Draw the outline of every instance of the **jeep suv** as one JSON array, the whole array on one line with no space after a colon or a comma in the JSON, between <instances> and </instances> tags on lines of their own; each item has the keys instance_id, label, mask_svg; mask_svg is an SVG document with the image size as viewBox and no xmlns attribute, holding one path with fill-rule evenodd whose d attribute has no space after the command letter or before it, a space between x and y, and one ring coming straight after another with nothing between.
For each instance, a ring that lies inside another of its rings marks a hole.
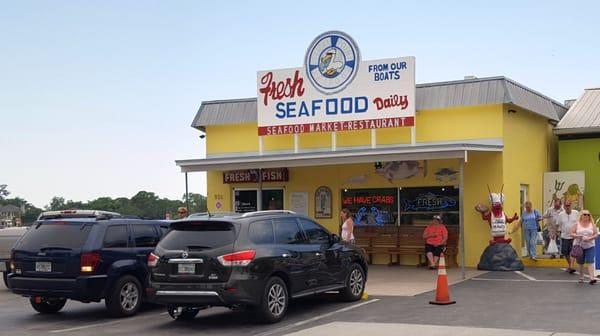
<instances>
[{"instance_id":1,"label":"jeep suv","mask_svg":"<svg viewBox=\"0 0 600 336\"><path fill-rule=\"evenodd\" d=\"M166 306L171 317L177 320L194 318L199 310L213 306L223 306L231 308L249 308L255 311L264 322L277 322L285 316L290 299L331 291L338 291L341 298L350 301L359 300L363 293L367 277L367 264L361 249L350 244L340 243L338 237L332 234L311 219L288 211L262 211L252 213L216 216L210 215L188 218L171 223L170 230L148 257L148 265L150 269L150 287L148 293L150 300Z\"/></svg>"},{"instance_id":2,"label":"jeep suv","mask_svg":"<svg viewBox=\"0 0 600 336\"><path fill-rule=\"evenodd\" d=\"M68 299L84 302L99 302L103 299L110 314L114 316L130 316L137 312L144 298L148 275L146 263L148 254L154 249L160 238L168 229L168 223L161 221L126 219L99 214L99 217L67 218L38 220L13 247L11 254L11 272L8 277L9 286L13 292L30 298L30 303L35 310L41 313L54 313L60 311Z\"/></svg>"}]
</instances>

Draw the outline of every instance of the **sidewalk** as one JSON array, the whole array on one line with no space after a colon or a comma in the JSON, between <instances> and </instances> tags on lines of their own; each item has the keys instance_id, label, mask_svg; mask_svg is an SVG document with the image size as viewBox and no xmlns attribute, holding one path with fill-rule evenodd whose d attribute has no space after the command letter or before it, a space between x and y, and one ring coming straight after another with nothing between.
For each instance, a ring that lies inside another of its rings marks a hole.
<instances>
[{"instance_id":1,"label":"sidewalk","mask_svg":"<svg viewBox=\"0 0 600 336\"><path fill-rule=\"evenodd\" d=\"M508 329L476 328L472 327L438 326L414 324L388 323L369 323L347 322L335 322L323 325L288 334L290 336L302 336L306 335L315 336L327 336L336 335L353 336L376 335L386 336L389 335L408 335L431 336L493 336L589 336L589 334L563 333L557 333L550 331L528 331Z\"/></svg>"},{"instance_id":2,"label":"sidewalk","mask_svg":"<svg viewBox=\"0 0 600 336\"><path fill-rule=\"evenodd\" d=\"M436 288L437 274L437 270L430 270L426 267L404 266L370 265L366 290L369 295L392 296L413 296L434 290ZM462 281L460 268L453 267L447 270L449 283L450 285L458 283ZM487 272L468 268L466 271L466 278L469 279Z\"/></svg>"}]
</instances>

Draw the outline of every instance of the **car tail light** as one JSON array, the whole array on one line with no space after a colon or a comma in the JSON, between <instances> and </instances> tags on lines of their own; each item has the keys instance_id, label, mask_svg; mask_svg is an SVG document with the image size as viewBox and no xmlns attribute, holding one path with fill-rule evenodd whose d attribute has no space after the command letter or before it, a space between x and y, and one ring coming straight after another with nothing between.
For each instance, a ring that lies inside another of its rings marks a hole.
<instances>
[{"instance_id":1,"label":"car tail light","mask_svg":"<svg viewBox=\"0 0 600 336\"><path fill-rule=\"evenodd\" d=\"M148 255L147 262L148 267L156 267L158 263L159 259L160 258L153 253L151 253Z\"/></svg>"},{"instance_id":2,"label":"car tail light","mask_svg":"<svg viewBox=\"0 0 600 336\"><path fill-rule=\"evenodd\" d=\"M87 273L91 273L96 271L97 266L100 260L100 254L97 252L93 252L89 253L83 253L80 258L80 268L81 272Z\"/></svg>"},{"instance_id":3,"label":"car tail light","mask_svg":"<svg viewBox=\"0 0 600 336\"><path fill-rule=\"evenodd\" d=\"M220 256L217 258L222 265L227 266L245 266L249 264L255 257L257 251L251 250L245 250L247 251L242 251L224 255Z\"/></svg>"},{"instance_id":4,"label":"car tail light","mask_svg":"<svg viewBox=\"0 0 600 336\"><path fill-rule=\"evenodd\" d=\"M15 254L14 250L11 250L9 262L10 270L12 272L14 272L15 266Z\"/></svg>"}]
</instances>

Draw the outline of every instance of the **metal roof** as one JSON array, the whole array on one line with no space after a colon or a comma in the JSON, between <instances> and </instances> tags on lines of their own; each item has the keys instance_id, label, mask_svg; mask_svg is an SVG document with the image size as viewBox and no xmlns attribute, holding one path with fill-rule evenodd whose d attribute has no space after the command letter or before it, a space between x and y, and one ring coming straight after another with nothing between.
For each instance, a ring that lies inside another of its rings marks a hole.
<instances>
[{"instance_id":1,"label":"metal roof","mask_svg":"<svg viewBox=\"0 0 600 336\"><path fill-rule=\"evenodd\" d=\"M591 88L585 90L581 97L574 103L555 128L555 134L571 134L594 133L600 132L600 88Z\"/></svg>"},{"instance_id":2,"label":"metal roof","mask_svg":"<svg viewBox=\"0 0 600 336\"><path fill-rule=\"evenodd\" d=\"M256 153L242 155L236 154L220 155L202 159L177 160L176 164L180 167L182 172L219 171L246 169L311 166L326 165L349 164L395 161L440 159L467 159L467 151L501 152L504 146L501 139L483 139L476 140L445 142L426 142L414 144L380 146L376 148L339 148L335 152L328 149L314 150L316 149L307 150L296 153L290 152L280 152L276 154L260 155Z\"/></svg>"},{"instance_id":3,"label":"metal roof","mask_svg":"<svg viewBox=\"0 0 600 336\"><path fill-rule=\"evenodd\" d=\"M417 85L416 96L416 110L441 109L462 106L471 106L495 104L513 104L554 121L558 121L566 113L567 109L563 104L506 77L490 77L486 78L480 78L422 84ZM256 97L245 99L206 101L202 103L193 121L191 126L203 130L204 126L246 123L255 123L257 119Z\"/></svg>"},{"instance_id":4,"label":"metal roof","mask_svg":"<svg viewBox=\"0 0 600 336\"><path fill-rule=\"evenodd\" d=\"M7 204L9 205L0 206L0 212L4 213L15 212L19 213L21 212L21 208L17 206L11 204Z\"/></svg>"}]
</instances>

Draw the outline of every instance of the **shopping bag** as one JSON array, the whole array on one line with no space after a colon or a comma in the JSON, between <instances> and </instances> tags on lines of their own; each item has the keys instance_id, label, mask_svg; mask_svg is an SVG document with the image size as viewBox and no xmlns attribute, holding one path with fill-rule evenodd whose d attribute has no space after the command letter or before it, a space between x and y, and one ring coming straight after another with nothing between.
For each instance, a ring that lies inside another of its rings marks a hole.
<instances>
[{"instance_id":1,"label":"shopping bag","mask_svg":"<svg viewBox=\"0 0 600 336\"><path fill-rule=\"evenodd\" d=\"M536 244L539 245L543 245L544 243L542 232L537 232L537 239Z\"/></svg>"},{"instance_id":2,"label":"shopping bag","mask_svg":"<svg viewBox=\"0 0 600 336\"><path fill-rule=\"evenodd\" d=\"M548 254L555 254L559 253L559 250L555 239L550 239L546 252Z\"/></svg>"}]
</instances>

